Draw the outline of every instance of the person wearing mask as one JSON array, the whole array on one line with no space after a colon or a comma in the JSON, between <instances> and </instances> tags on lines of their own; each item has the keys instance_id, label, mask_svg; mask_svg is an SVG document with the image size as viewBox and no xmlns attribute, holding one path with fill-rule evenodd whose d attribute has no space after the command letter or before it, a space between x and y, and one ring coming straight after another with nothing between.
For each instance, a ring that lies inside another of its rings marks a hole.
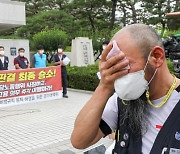
<instances>
[{"instance_id":1,"label":"person wearing mask","mask_svg":"<svg viewBox=\"0 0 180 154\"><path fill-rule=\"evenodd\" d=\"M106 48L110 41L108 40L104 40L106 41L103 41L102 45L102 49L103 49L101 53L99 54L98 59L101 60L101 55L102 53ZM101 75L100 72L97 72L98 79L101 79Z\"/></svg>"},{"instance_id":2,"label":"person wearing mask","mask_svg":"<svg viewBox=\"0 0 180 154\"><path fill-rule=\"evenodd\" d=\"M99 56L100 61L101 59L101 55L102 53L106 48L110 41L109 40L105 40L104 42L103 40L102 47L102 51Z\"/></svg>"},{"instance_id":3,"label":"person wearing mask","mask_svg":"<svg viewBox=\"0 0 180 154\"><path fill-rule=\"evenodd\" d=\"M180 79L170 73L168 68L163 44L161 39L153 28L144 24L132 24L123 28L114 35L111 42L102 53L102 58L99 64L99 68L101 73L101 79L98 86L92 96L82 109L75 120L74 129L71 136L71 142L73 146L79 149L84 149L94 144L104 137L116 130L115 145L110 154L171 154L180 153ZM108 59L108 54L112 51L114 47L118 48L119 53L109 58Z\"/></svg>"},{"instance_id":4,"label":"person wearing mask","mask_svg":"<svg viewBox=\"0 0 180 154\"><path fill-rule=\"evenodd\" d=\"M105 42L104 40L102 44L102 48L104 51L110 42L109 40L105 40Z\"/></svg>"},{"instance_id":5,"label":"person wearing mask","mask_svg":"<svg viewBox=\"0 0 180 154\"><path fill-rule=\"evenodd\" d=\"M18 55L15 59L14 57L14 65L16 69L25 69L30 68L30 64L28 60L24 55L25 53L25 49L23 48L19 48L18 51L19 57Z\"/></svg>"},{"instance_id":6,"label":"person wearing mask","mask_svg":"<svg viewBox=\"0 0 180 154\"><path fill-rule=\"evenodd\" d=\"M38 52L35 54L34 55L32 59L32 67L35 68L42 68L46 67L46 57L47 57L45 53L44 55L44 47L41 45L40 44L37 48Z\"/></svg>"},{"instance_id":7,"label":"person wearing mask","mask_svg":"<svg viewBox=\"0 0 180 154\"><path fill-rule=\"evenodd\" d=\"M54 55L53 60L54 66L58 66L59 64L61 67L61 73L62 79L63 95L64 98L68 98L67 93L67 76L66 65L68 65L70 61L70 59L63 53L64 49L64 46L63 45L59 45L58 47L58 51L57 54Z\"/></svg>"},{"instance_id":8,"label":"person wearing mask","mask_svg":"<svg viewBox=\"0 0 180 154\"><path fill-rule=\"evenodd\" d=\"M8 70L8 68L9 60L7 56L5 56L5 54L4 47L2 46L0 46L0 70Z\"/></svg>"}]
</instances>

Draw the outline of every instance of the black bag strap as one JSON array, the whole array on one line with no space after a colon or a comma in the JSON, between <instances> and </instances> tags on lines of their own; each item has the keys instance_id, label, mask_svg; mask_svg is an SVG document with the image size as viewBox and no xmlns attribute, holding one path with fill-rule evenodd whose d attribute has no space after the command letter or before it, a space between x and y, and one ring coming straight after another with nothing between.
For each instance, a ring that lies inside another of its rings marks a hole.
<instances>
[{"instance_id":1,"label":"black bag strap","mask_svg":"<svg viewBox=\"0 0 180 154\"><path fill-rule=\"evenodd\" d=\"M118 142L120 138L120 119L121 105L121 100L118 96L117 100L118 112L118 116L117 127L115 136L116 142Z\"/></svg>"}]
</instances>

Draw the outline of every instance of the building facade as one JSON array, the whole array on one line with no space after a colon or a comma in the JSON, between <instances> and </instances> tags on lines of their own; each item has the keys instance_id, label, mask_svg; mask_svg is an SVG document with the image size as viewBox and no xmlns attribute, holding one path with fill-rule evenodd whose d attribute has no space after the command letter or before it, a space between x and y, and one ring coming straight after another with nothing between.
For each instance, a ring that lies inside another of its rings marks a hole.
<instances>
[{"instance_id":1,"label":"building facade","mask_svg":"<svg viewBox=\"0 0 180 154\"><path fill-rule=\"evenodd\" d=\"M4 31L8 30L12 28L19 27L25 25L26 25L26 17L25 8L25 4L24 2L20 2L9 0L0 0L0 9L1 7L0 16L0 31ZM14 59L18 54L18 49L22 47L25 48L26 52L25 51L25 55L29 60L29 40L25 40L9 39L0 39L0 46L4 46L5 48L5 55L9 57L9 61L10 61L9 65L9 69L14 69L13 61Z\"/></svg>"}]
</instances>

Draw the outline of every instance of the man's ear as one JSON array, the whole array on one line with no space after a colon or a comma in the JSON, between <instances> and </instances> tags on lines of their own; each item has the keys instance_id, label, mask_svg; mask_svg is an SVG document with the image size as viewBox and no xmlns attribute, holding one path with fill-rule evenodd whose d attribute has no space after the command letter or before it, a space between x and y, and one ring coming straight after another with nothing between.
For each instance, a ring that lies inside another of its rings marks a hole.
<instances>
[{"instance_id":1,"label":"man's ear","mask_svg":"<svg viewBox=\"0 0 180 154\"><path fill-rule=\"evenodd\" d=\"M158 46L155 46L151 51L150 59L149 60L152 66L155 66L153 67L157 68L161 67L164 62L166 58L165 59L165 54L164 49Z\"/></svg>"}]
</instances>

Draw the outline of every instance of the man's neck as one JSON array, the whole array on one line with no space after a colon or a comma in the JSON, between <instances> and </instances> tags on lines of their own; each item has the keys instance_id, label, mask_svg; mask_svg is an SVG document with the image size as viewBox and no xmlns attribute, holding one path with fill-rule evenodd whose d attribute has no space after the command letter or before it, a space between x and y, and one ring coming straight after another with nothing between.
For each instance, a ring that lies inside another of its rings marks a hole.
<instances>
[{"instance_id":1,"label":"man's neck","mask_svg":"<svg viewBox=\"0 0 180 154\"><path fill-rule=\"evenodd\" d=\"M166 95L168 92L173 83L174 79L173 75L168 72L168 71L164 73L163 73L159 71L158 73L157 71L157 73L152 81L152 82L149 87L150 99L153 100L158 99ZM180 80L178 78L177 82L176 87L180 84Z\"/></svg>"},{"instance_id":2,"label":"man's neck","mask_svg":"<svg viewBox=\"0 0 180 154\"><path fill-rule=\"evenodd\" d=\"M38 51L38 55L41 56L44 54L40 54Z\"/></svg>"}]
</instances>

